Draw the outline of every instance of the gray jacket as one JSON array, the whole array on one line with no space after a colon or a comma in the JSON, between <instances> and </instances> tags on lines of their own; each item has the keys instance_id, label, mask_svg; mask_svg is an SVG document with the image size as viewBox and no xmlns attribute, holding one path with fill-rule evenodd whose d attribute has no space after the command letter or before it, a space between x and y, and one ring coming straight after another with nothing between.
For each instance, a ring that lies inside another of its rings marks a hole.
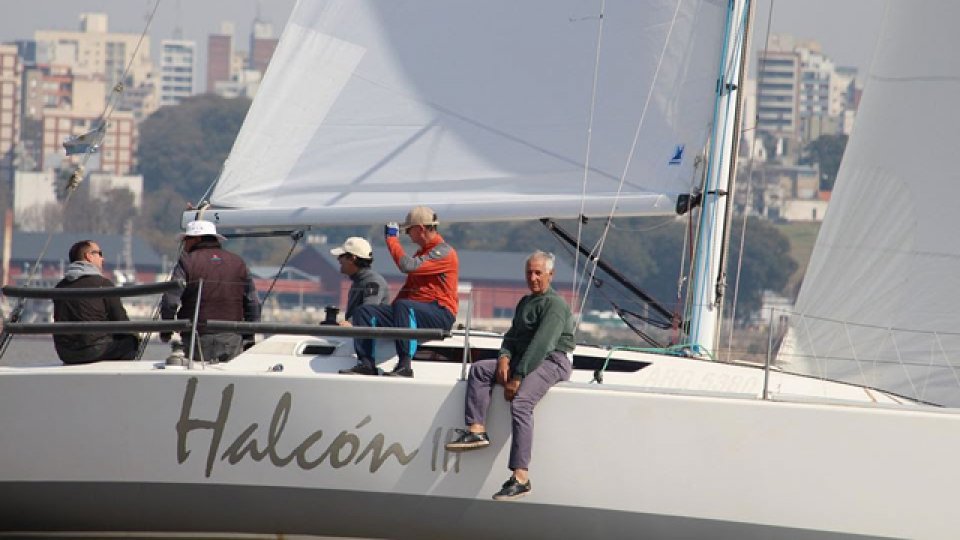
<instances>
[{"instance_id":1,"label":"gray jacket","mask_svg":"<svg viewBox=\"0 0 960 540\"><path fill-rule=\"evenodd\" d=\"M362 305L374 304L372 305L388 304L389 288L384 278L378 273L369 268L361 268L350 277L352 283L348 293L346 310L344 316L346 320L350 321L356 310Z\"/></svg>"}]
</instances>

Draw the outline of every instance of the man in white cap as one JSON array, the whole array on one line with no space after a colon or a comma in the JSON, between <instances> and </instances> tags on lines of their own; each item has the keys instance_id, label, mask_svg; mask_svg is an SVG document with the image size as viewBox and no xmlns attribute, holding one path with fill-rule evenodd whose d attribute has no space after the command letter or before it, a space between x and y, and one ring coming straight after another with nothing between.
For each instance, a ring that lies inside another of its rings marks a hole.
<instances>
[{"instance_id":1,"label":"man in white cap","mask_svg":"<svg viewBox=\"0 0 960 540\"><path fill-rule=\"evenodd\" d=\"M384 227L387 247L399 270L407 276L404 284L391 305L387 306L362 305L353 316L353 325L360 326L450 329L455 321L458 308L458 278L459 264L457 254L453 247L446 243L437 230L439 223L436 213L428 207L418 205L409 212L403 224L389 223ZM412 359L417 349L417 340L396 340L398 362L393 371L384 375L413 378ZM359 365L373 365L375 356L375 339L354 339ZM412 257L406 254L398 238L401 229L420 247Z\"/></svg>"},{"instance_id":2,"label":"man in white cap","mask_svg":"<svg viewBox=\"0 0 960 540\"><path fill-rule=\"evenodd\" d=\"M161 318L166 319L192 319L199 303L198 321L216 320L256 322L260 320L260 305L256 290L246 264L241 257L222 248L220 242L226 238L217 233L215 225L210 221L198 220L188 223L185 233L180 235L183 242L183 252L173 272L172 279L183 281L187 286L164 294L161 304ZM242 352L244 336L233 333L199 333L194 358L210 362L226 362ZM165 342L171 339L170 333L161 333L161 340ZM182 337L186 343L191 339L190 333L183 333Z\"/></svg>"},{"instance_id":3,"label":"man in white cap","mask_svg":"<svg viewBox=\"0 0 960 540\"><path fill-rule=\"evenodd\" d=\"M331 249L331 254L337 257L341 273L349 277L352 283L347 295L347 304L341 326L351 326L352 318L358 308L363 305L383 305L388 304L389 288L384 278L378 273L372 269L373 257L372 247L366 239L359 237L349 237L341 246Z\"/></svg>"}]
</instances>

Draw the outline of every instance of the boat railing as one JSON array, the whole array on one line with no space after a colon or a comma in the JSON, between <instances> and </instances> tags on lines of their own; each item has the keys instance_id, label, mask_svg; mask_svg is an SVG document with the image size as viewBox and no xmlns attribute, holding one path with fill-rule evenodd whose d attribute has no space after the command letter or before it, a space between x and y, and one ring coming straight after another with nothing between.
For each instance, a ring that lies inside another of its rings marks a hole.
<instances>
[{"instance_id":1,"label":"boat railing","mask_svg":"<svg viewBox=\"0 0 960 540\"><path fill-rule=\"evenodd\" d=\"M25 323L14 320L4 321L3 334L5 342L12 335L60 334L154 332L178 332L190 334L190 351L187 357L190 367L197 334L207 332L225 332L243 334L278 334L326 337L388 339L415 339L419 341L441 340L452 335L450 330L424 328L397 328L341 326L334 324L309 324L266 322L244 322L221 320L197 320L196 312L193 319L112 321L67 321L36 323ZM76 299L80 298L129 297L159 294L183 288L183 282L171 281L160 283L108 288L57 288L6 286L1 291L7 296L17 298L44 299Z\"/></svg>"}]
</instances>

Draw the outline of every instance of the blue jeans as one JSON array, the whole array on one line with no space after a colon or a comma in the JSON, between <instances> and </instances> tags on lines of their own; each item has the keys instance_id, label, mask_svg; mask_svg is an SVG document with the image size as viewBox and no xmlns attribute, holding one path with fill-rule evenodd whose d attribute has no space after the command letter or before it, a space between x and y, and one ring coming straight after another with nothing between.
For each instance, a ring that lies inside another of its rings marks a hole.
<instances>
[{"instance_id":1,"label":"blue jeans","mask_svg":"<svg viewBox=\"0 0 960 540\"><path fill-rule=\"evenodd\" d=\"M445 308L441 307L436 301L428 303L402 299L394 301L392 305L364 305L357 308L352 317L352 325L359 327L434 328L439 329L451 329L456 317ZM372 367L374 366L376 339L354 339L354 346L359 361ZM399 360L397 368L410 367L412 358L416 351L418 341L410 339L396 340L396 350Z\"/></svg>"}]
</instances>

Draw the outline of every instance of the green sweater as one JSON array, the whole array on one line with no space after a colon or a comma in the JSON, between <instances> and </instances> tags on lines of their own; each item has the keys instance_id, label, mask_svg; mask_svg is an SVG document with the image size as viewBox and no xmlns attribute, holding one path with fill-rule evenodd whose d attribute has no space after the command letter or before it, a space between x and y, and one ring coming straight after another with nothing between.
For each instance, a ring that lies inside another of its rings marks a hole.
<instances>
[{"instance_id":1,"label":"green sweater","mask_svg":"<svg viewBox=\"0 0 960 540\"><path fill-rule=\"evenodd\" d=\"M510 357L511 375L523 378L537 368L549 353L556 351L572 352L575 346L573 331L574 323L572 314L566 302L550 287L543 294L528 294L519 301L510 328L504 336L499 356Z\"/></svg>"}]
</instances>

